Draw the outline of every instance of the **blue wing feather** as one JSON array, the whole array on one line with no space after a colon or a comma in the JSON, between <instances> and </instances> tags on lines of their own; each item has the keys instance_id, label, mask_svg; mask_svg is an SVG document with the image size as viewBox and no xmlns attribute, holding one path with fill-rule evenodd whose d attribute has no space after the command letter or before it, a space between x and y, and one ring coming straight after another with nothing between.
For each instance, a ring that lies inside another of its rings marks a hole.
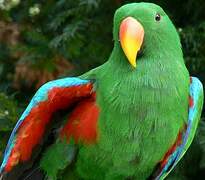
<instances>
[{"instance_id":1,"label":"blue wing feather","mask_svg":"<svg viewBox=\"0 0 205 180\"><path fill-rule=\"evenodd\" d=\"M85 80L78 78L72 77L68 77L70 78L65 78L48 82L39 88L39 89L33 97L26 109L21 116L14 128L9 139L4 155L3 161L0 168L0 173L1 173L6 164L9 157L12 149L15 143L15 136L20 126L26 117L27 117L31 110L41 102L46 100L47 99L48 91L52 89L54 87L68 87L81 85L86 84L90 82L89 80Z\"/></svg>"},{"instance_id":2,"label":"blue wing feather","mask_svg":"<svg viewBox=\"0 0 205 180\"><path fill-rule=\"evenodd\" d=\"M193 139L200 116L202 110L203 100L203 86L199 79L198 79L195 77L191 77L191 82L190 87L189 94L193 101L193 106L189 107L188 115L188 119L187 128L182 137L182 141L181 145L176 148L176 149L170 156L167 163L156 178L156 180L160 180L165 178L176 165L178 162L182 157L190 145ZM190 132L195 132L193 133Z\"/></svg>"}]
</instances>

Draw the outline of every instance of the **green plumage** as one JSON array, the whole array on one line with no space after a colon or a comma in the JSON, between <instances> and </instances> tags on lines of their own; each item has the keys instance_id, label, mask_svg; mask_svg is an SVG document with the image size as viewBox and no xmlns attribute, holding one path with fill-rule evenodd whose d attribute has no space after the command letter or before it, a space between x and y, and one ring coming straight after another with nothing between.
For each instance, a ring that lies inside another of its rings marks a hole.
<instances>
[{"instance_id":1,"label":"green plumage","mask_svg":"<svg viewBox=\"0 0 205 180\"><path fill-rule=\"evenodd\" d=\"M114 39L114 48L108 61L101 66L81 76L81 78L88 79L96 79L96 85L97 103L100 108L100 116L98 122L99 135L97 143L92 145L84 145L80 146L77 158L72 173L75 174L76 179L96 179L108 180L132 178L134 179L145 180L151 175L155 167L163 158L165 154L174 143L180 130L183 129L184 125L188 120L189 75L184 63L179 36L174 26L166 14L159 6L149 3L132 3L124 6L117 10L114 19L114 27L113 31ZM137 57L137 68L133 69L130 65L121 47L119 40L119 27L122 20L129 16L136 18L142 25L145 31L145 37L141 56ZM161 21L157 22L154 17L157 13L161 15Z\"/></svg>"},{"instance_id":2,"label":"green plumage","mask_svg":"<svg viewBox=\"0 0 205 180\"><path fill-rule=\"evenodd\" d=\"M52 178L50 179L55 180L57 179L57 175L59 175L59 172L63 170L67 167L67 165L71 164L76 150L75 145L71 144L67 144L67 142L58 140L56 143L49 147L45 154L44 155L41 160L40 167L40 168L44 170L48 178Z\"/></svg>"}]
</instances>

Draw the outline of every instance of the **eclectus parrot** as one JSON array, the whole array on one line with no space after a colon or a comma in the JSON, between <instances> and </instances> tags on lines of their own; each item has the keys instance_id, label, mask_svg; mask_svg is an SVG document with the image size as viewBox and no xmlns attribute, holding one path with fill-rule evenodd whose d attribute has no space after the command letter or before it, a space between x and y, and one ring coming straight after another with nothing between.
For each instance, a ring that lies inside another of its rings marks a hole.
<instances>
[{"instance_id":1,"label":"eclectus parrot","mask_svg":"<svg viewBox=\"0 0 205 180\"><path fill-rule=\"evenodd\" d=\"M49 82L42 86L37 92L15 126L8 143L0 170L2 179L30 179L34 176L36 170L43 174L42 179L46 178L55 179L59 177L63 179L90 179L106 180L135 179L139 180L154 179L164 179L183 156L192 142L201 115L203 100L203 88L201 83L196 77L190 77L184 62L179 36L173 24L161 7L151 3L132 3L121 7L115 12L113 33L114 39L114 48L107 62L79 77L72 77ZM49 132L53 132L52 125L56 111L67 112L65 122L61 122L59 129L54 131L53 142L49 142ZM28 172L29 167L35 169L24 177L22 172Z\"/></svg>"}]
</instances>

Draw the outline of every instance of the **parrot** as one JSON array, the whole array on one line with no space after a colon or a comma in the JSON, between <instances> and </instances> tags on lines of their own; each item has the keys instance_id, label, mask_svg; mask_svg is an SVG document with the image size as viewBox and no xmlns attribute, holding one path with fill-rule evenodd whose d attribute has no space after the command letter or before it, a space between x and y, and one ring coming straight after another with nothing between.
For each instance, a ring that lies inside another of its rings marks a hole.
<instances>
[{"instance_id":1,"label":"parrot","mask_svg":"<svg viewBox=\"0 0 205 180\"><path fill-rule=\"evenodd\" d=\"M35 172L42 173L37 179L57 179L122 180L126 179L147 180L151 179L160 180L166 178L187 151L194 137L201 115L203 104L203 86L198 78L190 76L185 64L179 35L173 23L163 9L157 4L141 2L126 4L118 8L114 14L113 31L114 46L110 56L105 63L77 77L68 77L48 82L40 87L15 125L8 142L0 169L0 176L2 180L15 179L35 179ZM34 169L29 172L29 168Z\"/></svg>"}]
</instances>

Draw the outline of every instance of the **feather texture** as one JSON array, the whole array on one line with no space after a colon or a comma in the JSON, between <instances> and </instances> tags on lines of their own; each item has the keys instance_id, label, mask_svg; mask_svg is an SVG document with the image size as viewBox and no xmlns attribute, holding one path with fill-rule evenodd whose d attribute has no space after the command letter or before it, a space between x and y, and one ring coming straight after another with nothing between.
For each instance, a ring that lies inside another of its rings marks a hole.
<instances>
[{"instance_id":1,"label":"feather texture","mask_svg":"<svg viewBox=\"0 0 205 180\"><path fill-rule=\"evenodd\" d=\"M46 127L50 120L52 115L55 111L69 107L72 104L78 101L84 97L90 96L92 92L92 86L91 82L77 78L65 78L47 83L40 88L33 98L25 111L16 125L12 133L7 146L4 157L3 162L1 166L1 171L4 170L8 172L15 166L20 162L27 161L30 157L33 149L36 145L40 143L44 132Z\"/></svg>"},{"instance_id":2,"label":"feather texture","mask_svg":"<svg viewBox=\"0 0 205 180\"><path fill-rule=\"evenodd\" d=\"M45 153L40 163L41 167L48 177L51 177L52 179L56 179L59 172L67 167L75 158L76 154L76 148L79 143L86 145L95 144L97 140L98 131L97 130L97 122L99 113L99 109L96 104L95 99L95 93L91 97L83 99L83 100L77 103L70 114L66 123L60 131L59 138L54 145L51 146Z\"/></svg>"},{"instance_id":3,"label":"feather texture","mask_svg":"<svg viewBox=\"0 0 205 180\"><path fill-rule=\"evenodd\" d=\"M61 134L61 138L66 138L68 143L69 142L71 137L73 137L76 143L81 142L82 142L86 144L91 144L96 142L97 140L97 122L99 114L99 109L96 104L95 99L95 95L92 96L92 97L84 99L83 101L80 101L70 115L67 122L63 128L60 133Z\"/></svg>"},{"instance_id":4,"label":"feather texture","mask_svg":"<svg viewBox=\"0 0 205 180\"><path fill-rule=\"evenodd\" d=\"M172 151L166 159L166 162L164 163L160 173L157 177L156 179L164 179L176 165L178 162L182 157L187 150L191 143L194 137L194 133L200 119L200 114L202 109L203 103L203 87L200 81L195 77L191 77L190 80L190 90L189 95L190 93L189 102L189 112L187 124L185 130L183 131L182 142L178 144L174 151Z\"/></svg>"}]
</instances>

